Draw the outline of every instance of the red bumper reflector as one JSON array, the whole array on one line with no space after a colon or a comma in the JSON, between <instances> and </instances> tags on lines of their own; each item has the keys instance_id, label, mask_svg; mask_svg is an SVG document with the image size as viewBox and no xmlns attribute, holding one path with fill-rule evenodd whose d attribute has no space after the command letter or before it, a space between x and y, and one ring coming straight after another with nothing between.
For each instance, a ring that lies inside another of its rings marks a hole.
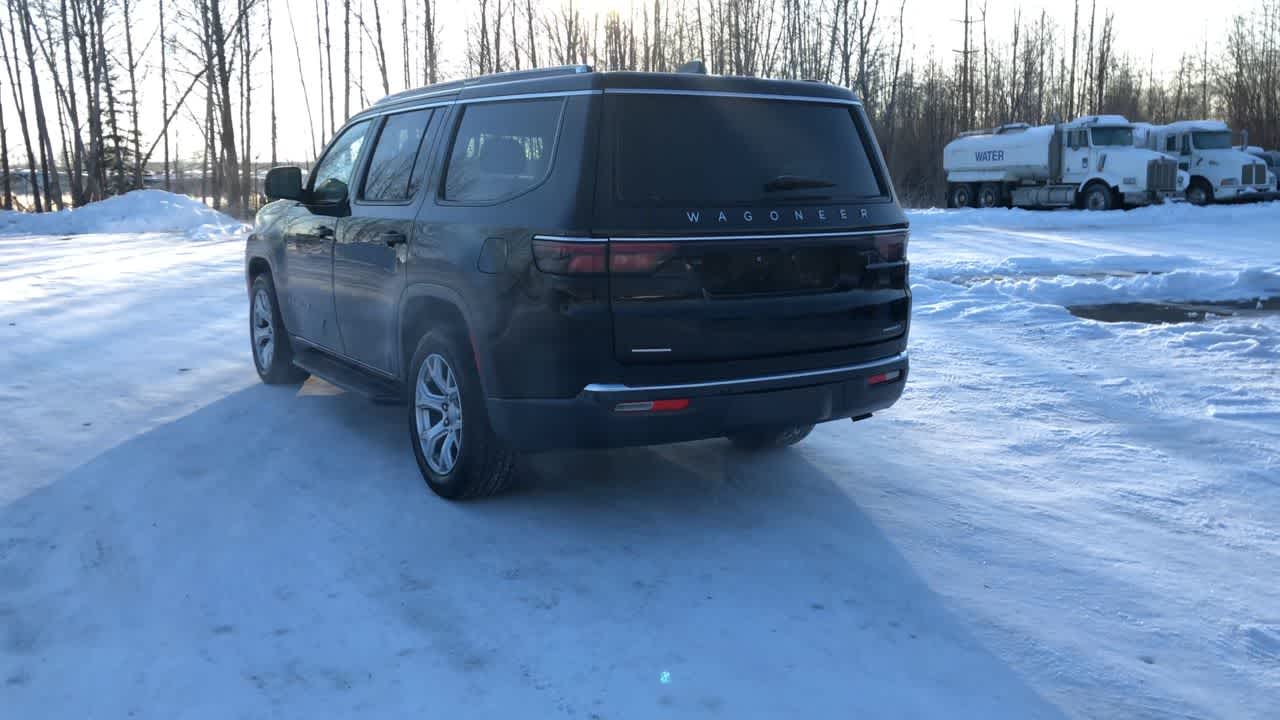
<instances>
[{"instance_id":1,"label":"red bumper reflector","mask_svg":"<svg viewBox=\"0 0 1280 720\"><path fill-rule=\"evenodd\" d=\"M691 402L687 399L668 399L664 400L629 402L620 403L615 406L615 412L625 413L677 411L686 409Z\"/></svg>"},{"instance_id":2,"label":"red bumper reflector","mask_svg":"<svg viewBox=\"0 0 1280 720\"><path fill-rule=\"evenodd\" d=\"M868 377L867 381L869 385L877 385L892 382L898 380L901 376L901 371L897 370L894 370L889 372L878 374Z\"/></svg>"}]
</instances>

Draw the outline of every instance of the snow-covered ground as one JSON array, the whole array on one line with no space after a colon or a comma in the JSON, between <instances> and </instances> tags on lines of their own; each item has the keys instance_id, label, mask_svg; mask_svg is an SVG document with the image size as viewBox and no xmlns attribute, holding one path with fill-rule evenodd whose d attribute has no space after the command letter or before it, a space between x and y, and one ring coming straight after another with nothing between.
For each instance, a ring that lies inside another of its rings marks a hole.
<instances>
[{"instance_id":1,"label":"snow-covered ground","mask_svg":"<svg viewBox=\"0 0 1280 720\"><path fill-rule=\"evenodd\" d=\"M398 408L376 406L311 380L299 390L259 385L249 357L240 240L213 233L0 237L0 718L507 717L646 718L697 717L1274 718L1280 691L1280 316L1266 309L1179 325L1105 324L1072 316L1064 306L1124 302L1251 301L1280 295L1280 204L1223 208L1176 207L1106 214L975 211L913 213L913 373L903 402L869 422L825 424L795 450L747 457L716 441L611 452L546 454L527 461L518 491L491 501L452 505L430 495L416 473Z\"/></svg>"}]
</instances>

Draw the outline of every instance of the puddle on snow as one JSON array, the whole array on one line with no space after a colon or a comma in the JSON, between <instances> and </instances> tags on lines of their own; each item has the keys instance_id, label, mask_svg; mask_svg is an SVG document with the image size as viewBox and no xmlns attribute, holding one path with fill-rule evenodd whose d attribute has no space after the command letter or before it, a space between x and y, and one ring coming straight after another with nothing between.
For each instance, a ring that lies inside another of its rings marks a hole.
<instances>
[{"instance_id":1,"label":"puddle on snow","mask_svg":"<svg viewBox=\"0 0 1280 720\"><path fill-rule=\"evenodd\" d=\"M1253 316L1267 314L1280 313L1280 298L1271 298L1262 300L1174 303L1137 302L1066 306L1073 316L1104 322L1136 322L1150 324L1169 324L1199 322L1211 317Z\"/></svg>"}]
</instances>

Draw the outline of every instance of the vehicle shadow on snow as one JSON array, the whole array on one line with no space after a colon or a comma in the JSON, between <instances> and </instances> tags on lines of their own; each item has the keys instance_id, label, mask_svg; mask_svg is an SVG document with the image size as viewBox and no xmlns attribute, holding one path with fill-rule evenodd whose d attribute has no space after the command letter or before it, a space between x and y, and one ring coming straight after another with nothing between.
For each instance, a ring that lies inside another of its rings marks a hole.
<instances>
[{"instance_id":1,"label":"vehicle shadow on snow","mask_svg":"<svg viewBox=\"0 0 1280 720\"><path fill-rule=\"evenodd\" d=\"M524 460L517 491L485 502L450 504L429 494L408 451L402 410L347 396L302 396L293 390L255 385L122 444L0 511L0 671L19 716L48 715L50 697L68 714L172 716L207 704L224 717L274 703L293 715L331 716L360 708L412 712L457 709L472 717L682 717L1061 717L1061 713L989 650L841 488L858 477L835 478L790 451L747 456L720 440L648 449L544 454ZM103 688L121 668L129 668L129 682Z\"/></svg>"}]
</instances>

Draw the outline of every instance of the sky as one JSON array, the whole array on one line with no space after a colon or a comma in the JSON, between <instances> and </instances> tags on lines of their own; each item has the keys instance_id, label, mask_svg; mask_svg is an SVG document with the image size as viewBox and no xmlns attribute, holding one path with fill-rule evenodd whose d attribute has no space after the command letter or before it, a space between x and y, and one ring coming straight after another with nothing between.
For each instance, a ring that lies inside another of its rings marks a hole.
<instances>
[{"instance_id":1,"label":"sky","mask_svg":"<svg viewBox=\"0 0 1280 720\"><path fill-rule=\"evenodd\" d=\"M1115 39L1118 52L1153 61L1157 70L1174 68L1183 53L1199 54L1207 37L1213 50L1233 15L1255 8L1260 0L1215 0L1211 3L1174 0L1163 2L1107 2L1098 2L1099 18L1108 9L1115 14ZM262 0L271 3L276 51L277 102L280 127L279 157L303 161L310 158L313 146L328 138L311 138L305 107L309 99L313 115L318 113L318 64L316 6L324 0ZM960 20L964 14L964 0L906 0L907 50L918 58L949 55L963 44ZM987 0L988 38L993 45L1008 44L1015 15L1020 10L1025 23L1043 11L1061 27L1070 27L1072 4L1069 0L1052 1ZM465 70L462 57L466 27L474 3L440 1L443 68L446 78L461 77ZM256 161L269 161L270 116L268 111L267 56L264 46L255 63L254 115L251 126ZM159 134L161 123L157 44L152 40L141 88L143 149ZM403 87L399 30L403 22L399 3L381 2L393 93ZM146 45L146 38L156 34L156 0L136 0L135 44ZM175 122L172 140L183 157L194 156L202 142L193 123L180 119ZM370 102L382 95L369 42L365 40L365 94ZM575 4L588 14L618 8L625 14L633 0L577 0ZM341 0L329 0L334 24L331 28L336 61L341 62ZM883 31L892 33L899 0L880 0ZM353 75L358 64L358 28L353 24ZM417 27L422 4L408 2L411 21ZM20 141L13 116L9 116L10 145ZM359 89L353 91L352 112L366 104ZM970 13L976 20L981 14L982 0L970 0ZM1090 0L1081 0L1082 26L1086 25ZM414 86L420 84L420 60L415 60ZM260 13L256 24L265 33L265 17ZM295 42L289 18L303 42ZM974 26L975 41L980 41L981 26ZM372 2L366 1L371 26ZM341 89L336 103L341 112Z\"/></svg>"}]
</instances>

